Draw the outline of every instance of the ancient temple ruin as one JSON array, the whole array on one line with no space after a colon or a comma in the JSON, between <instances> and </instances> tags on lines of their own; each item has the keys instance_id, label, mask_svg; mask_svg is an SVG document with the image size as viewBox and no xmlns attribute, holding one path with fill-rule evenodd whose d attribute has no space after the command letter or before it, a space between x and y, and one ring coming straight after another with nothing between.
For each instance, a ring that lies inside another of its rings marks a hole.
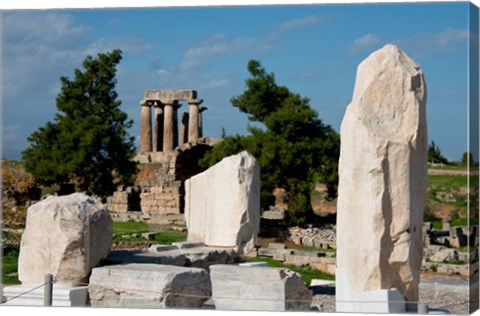
<instances>
[{"instance_id":1,"label":"ancient temple ruin","mask_svg":"<svg viewBox=\"0 0 480 316\"><path fill-rule=\"evenodd\" d=\"M184 210L184 181L204 170L199 165L199 161L205 154L219 140L208 137L203 137L203 124L202 113L208 108L200 106L204 100L198 99L196 90L150 90L144 92L143 98L140 102L141 116L140 151L134 159L139 162L140 171L135 187L119 188L108 201L109 210L118 213L140 212L146 219L171 214L181 214ZM182 103L186 103L188 107L188 112L179 113Z\"/></svg>"},{"instance_id":2,"label":"ancient temple ruin","mask_svg":"<svg viewBox=\"0 0 480 316\"><path fill-rule=\"evenodd\" d=\"M208 108L199 106L204 101L197 98L197 92L194 90L155 90L153 91L145 91L144 98L140 101L141 109L141 136L140 155L150 155L152 160L159 155L151 153L168 153L174 150L179 144L192 143L198 140L203 135L202 116L202 112ZM180 134L178 128L178 111L181 106L179 101L185 101L189 107L189 112L182 112L180 123ZM152 128L152 117L153 119L153 131ZM153 118L152 115L152 107L153 109Z\"/></svg>"}]
</instances>

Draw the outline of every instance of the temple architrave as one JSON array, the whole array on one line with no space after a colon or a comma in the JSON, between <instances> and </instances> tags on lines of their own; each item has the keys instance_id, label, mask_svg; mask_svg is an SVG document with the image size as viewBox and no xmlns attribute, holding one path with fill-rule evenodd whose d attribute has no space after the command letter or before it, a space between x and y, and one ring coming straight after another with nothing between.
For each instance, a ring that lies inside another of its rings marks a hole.
<instances>
[{"instance_id":1,"label":"temple architrave","mask_svg":"<svg viewBox=\"0 0 480 316\"><path fill-rule=\"evenodd\" d=\"M144 92L143 98L140 102L141 131L140 136L140 151L134 159L140 163L140 169L135 186L126 188L120 187L108 201L109 210L118 214L129 214L136 213L148 221L155 222L157 217L170 214L183 214L184 181L194 175L203 171L198 162L213 145L219 142L217 138L203 137L203 122L202 113L208 108L200 106L204 100L198 99L196 90L150 90ZM188 110L179 114L182 104L186 104ZM126 220L131 218L124 216Z\"/></svg>"}]
</instances>

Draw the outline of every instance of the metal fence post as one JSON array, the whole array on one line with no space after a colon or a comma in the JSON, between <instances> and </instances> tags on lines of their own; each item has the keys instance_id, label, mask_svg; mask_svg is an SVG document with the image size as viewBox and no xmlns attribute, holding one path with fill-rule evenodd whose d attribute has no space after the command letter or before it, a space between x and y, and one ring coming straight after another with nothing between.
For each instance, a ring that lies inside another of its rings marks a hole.
<instances>
[{"instance_id":1,"label":"metal fence post","mask_svg":"<svg viewBox=\"0 0 480 316\"><path fill-rule=\"evenodd\" d=\"M419 303L417 306L417 313L420 314L424 315L428 314L428 305L423 303Z\"/></svg>"},{"instance_id":2,"label":"metal fence post","mask_svg":"<svg viewBox=\"0 0 480 316\"><path fill-rule=\"evenodd\" d=\"M49 274L45 274L45 280L44 278L45 283L44 292L44 306L52 306L53 294L53 275L48 273Z\"/></svg>"}]
</instances>

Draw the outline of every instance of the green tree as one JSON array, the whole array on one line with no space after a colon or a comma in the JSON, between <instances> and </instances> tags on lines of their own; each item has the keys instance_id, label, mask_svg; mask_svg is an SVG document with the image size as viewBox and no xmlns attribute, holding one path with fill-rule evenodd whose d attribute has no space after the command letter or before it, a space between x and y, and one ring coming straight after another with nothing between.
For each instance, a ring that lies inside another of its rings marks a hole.
<instances>
[{"instance_id":1,"label":"green tree","mask_svg":"<svg viewBox=\"0 0 480 316\"><path fill-rule=\"evenodd\" d=\"M432 140L428 148L428 161L431 163L442 164L446 164L450 163L448 161L442 154L439 147L437 146L433 140Z\"/></svg>"},{"instance_id":2,"label":"green tree","mask_svg":"<svg viewBox=\"0 0 480 316\"><path fill-rule=\"evenodd\" d=\"M467 166L468 164L469 162L471 167L476 165L476 163L471 152L464 152L462 156L461 163L461 165Z\"/></svg>"},{"instance_id":3,"label":"green tree","mask_svg":"<svg viewBox=\"0 0 480 316\"><path fill-rule=\"evenodd\" d=\"M114 49L111 53L100 54L95 58L88 56L83 63L83 70L75 69L73 81L61 76L61 91L57 97L56 104L58 111L53 121L40 128L28 137L30 145L22 154L26 169L32 174L36 182L40 184L49 185L68 182L76 184L79 189L88 193L104 197L110 195L115 189L118 184L130 184L136 172L136 164L132 159L135 154L134 138L129 136L127 130L132 126L132 122L120 108L121 102L117 100L116 85L116 67L122 57L122 52Z\"/></svg>"},{"instance_id":4,"label":"green tree","mask_svg":"<svg viewBox=\"0 0 480 316\"><path fill-rule=\"evenodd\" d=\"M202 164L206 167L214 164L226 156L238 153L243 150L250 152L259 162L261 169L262 206L267 207L272 204L272 193L275 187L284 188L287 193L288 213L291 223L302 224L312 219L313 215L310 195L314 175L321 175L331 192L335 192L337 181L337 167L339 151L339 135L329 126L324 125L315 112L309 105L310 100L292 92L286 87L277 85L273 73L267 73L258 61L252 60L248 64L248 70L252 76L246 80L246 89L242 94L231 99L232 105L248 115L249 121L258 123L248 128L250 134L246 136L228 136L220 143L203 159Z\"/></svg>"}]
</instances>

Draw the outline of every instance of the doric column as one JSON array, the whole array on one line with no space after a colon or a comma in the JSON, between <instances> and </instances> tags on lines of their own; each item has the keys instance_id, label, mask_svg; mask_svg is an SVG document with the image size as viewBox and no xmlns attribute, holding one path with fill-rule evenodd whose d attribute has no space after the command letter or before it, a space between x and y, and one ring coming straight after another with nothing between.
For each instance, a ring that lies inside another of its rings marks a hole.
<instances>
[{"instance_id":1,"label":"doric column","mask_svg":"<svg viewBox=\"0 0 480 316\"><path fill-rule=\"evenodd\" d=\"M163 128L164 122L162 105L159 101L155 101L154 106L154 123L153 144L153 151L155 152L162 151L163 149Z\"/></svg>"},{"instance_id":2,"label":"doric column","mask_svg":"<svg viewBox=\"0 0 480 316\"><path fill-rule=\"evenodd\" d=\"M179 105L178 102L173 106L173 148L176 148L179 144L179 137L178 118L178 110L180 106L180 103Z\"/></svg>"},{"instance_id":3,"label":"doric column","mask_svg":"<svg viewBox=\"0 0 480 316\"><path fill-rule=\"evenodd\" d=\"M202 112L203 112L208 109L206 108L208 107L200 107L199 112L199 133L199 138L203 137L203 117Z\"/></svg>"},{"instance_id":4,"label":"doric column","mask_svg":"<svg viewBox=\"0 0 480 316\"><path fill-rule=\"evenodd\" d=\"M140 152L143 153L152 151L152 136L151 115L150 102L146 100L140 101L141 109L141 141Z\"/></svg>"},{"instance_id":5,"label":"doric column","mask_svg":"<svg viewBox=\"0 0 480 316\"><path fill-rule=\"evenodd\" d=\"M180 143L183 144L188 142L188 128L189 114L186 112L182 112L181 117L180 139Z\"/></svg>"},{"instance_id":6,"label":"doric column","mask_svg":"<svg viewBox=\"0 0 480 316\"><path fill-rule=\"evenodd\" d=\"M174 107L177 102L173 100L171 101L164 102L164 121L163 144L163 152L171 152L174 148Z\"/></svg>"},{"instance_id":7,"label":"doric column","mask_svg":"<svg viewBox=\"0 0 480 316\"><path fill-rule=\"evenodd\" d=\"M204 101L201 99L195 99L191 100L186 100L189 105L189 116L188 137L188 142L192 142L197 140L199 137L199 105Z\"/></svg>"}]
</instances>

